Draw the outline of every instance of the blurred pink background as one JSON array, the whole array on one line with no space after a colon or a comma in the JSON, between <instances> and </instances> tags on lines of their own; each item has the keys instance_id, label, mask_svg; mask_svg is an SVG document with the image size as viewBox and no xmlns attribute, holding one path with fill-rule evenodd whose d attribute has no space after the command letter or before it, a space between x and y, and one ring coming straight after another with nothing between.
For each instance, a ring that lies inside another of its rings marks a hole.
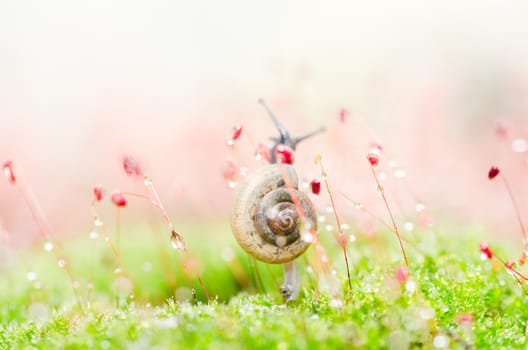
<instances>
[{"instance_id":1,"label":"blurred pink background","mask_svg":"<svg viewBox=\"0 0 528 350\"><path fill-rule=\"evenodd\" d=\"M295 136L325 125L327 133L300 144L295 161L303 180L309 181L321 175L312 159L315 151L322 154L332 185L385 217L365 156L374 141L384 146L379 170L386 174L388 197L401 221L414 217L413 209L417 201L423 201L434 216L470 224L487 225L501 235L518 235L513 209L501 181L488 182L487 173L491 164L498 165L509 180L524 216L528 209L526 175L528 88L527 4L521 1L460 1L455 4L415 2L334 2L316 5L301 1L269 1L258 6L239 0L220 2L51 1L16 1L0 3L0 161L13 160L26 176L58 234L83 233L90 231L92 220L89 210L93 185L100 183L110 192L114 189L143 191L139 183L125 175L120 162L125 154L135 156L146 173L152 177L163 200L176 220L227 219L232 192L221 175L227 158L252 170L261 164L254 160L255 143L266 143L277 131L256 100L262 96ZM19 239L37 237L22 198L7 181L0 181L0 225ZM368 220L340 197L337 209L352 221ZM242 135L233 148L225 146L235 124L245 127ZM141 210L132 201L127 220L141 220ZM325 193L314 199L322 212L329 202ZM338 117L342 107L350 112L344 124ZM398 169L407 175L402 179L393 176ZM106 214L113 218L113 211L108 206ZM506 131L498 133L497 124Z\"/></svg>"}]
</instances>

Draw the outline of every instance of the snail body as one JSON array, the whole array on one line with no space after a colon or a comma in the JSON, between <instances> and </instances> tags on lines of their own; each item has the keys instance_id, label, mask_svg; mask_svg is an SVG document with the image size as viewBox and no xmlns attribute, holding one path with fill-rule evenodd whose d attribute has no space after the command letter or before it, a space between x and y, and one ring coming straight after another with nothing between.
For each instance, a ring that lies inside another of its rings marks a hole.
<instances>
[{"instance_id":1,"label":"snail body","mask_svg":"<svg viewBox=\"0 0 528 350\"><path fill-rule=\"evenodd\" d=\"M297 174L293 166L285 164L271 164L261 168L249 176L237 187L231 212L231 226L235 237L245 251L259 260L269 263L286 263L292 261L305 252L311 242L302 239L302 233L309 229L316 230L317 223L315 207L308 197L302 192L298 190L298 179Z\"/></svg>"}]
</instances>

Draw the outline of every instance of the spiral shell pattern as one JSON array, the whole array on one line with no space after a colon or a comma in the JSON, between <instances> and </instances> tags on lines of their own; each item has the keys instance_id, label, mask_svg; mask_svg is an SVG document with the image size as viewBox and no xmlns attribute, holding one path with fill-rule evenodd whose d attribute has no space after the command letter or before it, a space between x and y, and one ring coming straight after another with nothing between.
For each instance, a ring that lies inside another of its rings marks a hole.
<instances>
[{"instance_id":1,"label":"spiral shell pattern","mask_svg":"<svg viewBox=\"0 0 528 350\"><path fill-rule=\"evenodd\" d=\"M298 190L298 178L293 166L284 164L273 164L259 169L254 173L246 178L244 182L239 185L235 193L233 206L231 212L231 226L235 237L244 250L259 260L270 263L283 263L293 260L303 253L311 243L302 239L302 233L310 229L317 230L316 212L312 202L304 193Z\"/></svg>"}]
</instances>

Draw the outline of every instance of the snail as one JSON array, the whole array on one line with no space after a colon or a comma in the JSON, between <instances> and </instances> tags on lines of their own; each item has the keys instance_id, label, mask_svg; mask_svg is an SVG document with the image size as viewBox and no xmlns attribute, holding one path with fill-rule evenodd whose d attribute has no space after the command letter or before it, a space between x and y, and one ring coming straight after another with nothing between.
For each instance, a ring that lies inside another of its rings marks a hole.
<instances>
[{"instance_id":1,"label":"snail","mask_svg":"<svg viewBox=\"0 0 528 350\"><path fill-rule=\"evenodd\" d=\"M258 169L237 186L231 210L231 227L236 240L245 251L257 259L266 263L279 264L284 264L285 273L284 284L279 288L286 303L296 299L300 286L300 275L296 258L303 254L310 245L310 240L303 239L303 232L317 231L317 214L314 206L309 197L298 189L298 176L293 166L289 164L277 163L275 151L277 147L282 144L294 150L297 144L301 141L324 130L323 128L298 138L292 138L282 124L261 99L260 102L272 119L280 133L279 138L272 138L274 144L269 153L270 164Z\"/></svg>"}]
</instances>

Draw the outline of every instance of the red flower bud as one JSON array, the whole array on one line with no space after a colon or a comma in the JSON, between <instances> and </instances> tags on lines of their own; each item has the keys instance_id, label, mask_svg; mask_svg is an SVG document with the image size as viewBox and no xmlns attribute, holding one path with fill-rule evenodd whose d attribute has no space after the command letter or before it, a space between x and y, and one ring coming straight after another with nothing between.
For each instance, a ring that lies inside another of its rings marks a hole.
<instances>
[{"instance_id":1,"label":"red flower bud","mask_svg":"<svg viewBox=\"0 0 528 350\"><path fill-rule=\"evenodd\" d=\"M409 276L410 275L409 270L406 266L400 266L396 269L395 276L396 278L400 284L402 284L406 282Z\"/></svg>"},{"instance_id":2,"label":"red flower bud","mask_svg":"<svg viewBox=\"0 0 528 350\"><path fill-rule=\"evenodd\" d=\"M142 175L142 171L138 162L134 157L130 156L126 156L123 158L123 162L122 162L125 173L130 176L135 175L140 176Z\"/></svg>"},{"instance_id":3,"label":"red flower bud","mask_svg":"<svg viewBox=\"0 0 528 350\"><path fill-rule=\"evenodd\" d=\"M510 260L504 262L505 267L509 270L512 270L515 263L514 261Z\"/></svg>"},{"instance_id":4,"label":"red flower bud","mask_svg":"<svg viewBox=\"0 0 528 350\"><path fill-rule=\"evenodd\" d=\"M103 198L103 190L102 185L95 185L93 189L93 191L95 198L97 201L101 201Z\"/></svg>"},{"instance_id":5,"label":"red flower bud","mask_svg":"<svg viewBox=\"0 0 528 350\"><path fill-rule=\"evenodd\" d=\"M2 168L4 174L10 183L15 184L16 182L16 178L14 174L12 162L13 161L9 160L4 163Z\"/></svg>"},{"instance_id":6,"label":"red flower bud","mask_svg":"<svg viewBox=\"0 0 528 350\"><path fill-rule=\"evenodd\" d=\"M285 145L281 144L280 144L276 147L275 151L275 155L277 163L292 164L293 164L294 160L294 150Z\"/></svg>"},{"instance_id":7,"label":"red flower bud","mask_svg":"<svg viewBox=\"0 0 528 350\"><path fill-rule=\"evenodd\" d=\"M233 129L233 133L232 138L233 141L237 140L240 136L243 130L243 128L240 124L239 126L235 126Z\"/></svg>"},{"instance_id":8,"label":"red flower bud","mask_svg":"<svg viewBox=\"0 0 528 350\"><path fill-rule=\"evenodd\" d=\"M367 159L371 165L373 167L377 166L379 162L379 155L375 153L371 152L370 151L367 155Z\"/></svg>"},{"instance_id":9,"label":"red flower bud","mask_svg":"<svg viewBox=\"0 0 528 350\"><path fill-rule=\"evenodd\" d=\"M488 179L491 180L495 178L500 172L500 170L499 168L495 166L491 166L488 173Z\"/></svg>"},{"instance_id":10,"label":"red flower bud","mask_svg":"<svg viewBox=\"0 0 528 350\"><path fill-rule=\"evenodd\" d=\"M125 207L127 204L126 198L124 196L120 191L116 190L112 193L111 198L111 200L116 206L121 207Z\"/></svg>"},{"instance_id":11,"label":"red flower bud","mask_svg":"<svg viewBox=\"0 0 528 350\"><path fill-rule=\"evenodd\" d=\"M486 242L481 242L479 248L481 253L485 255L487 258L488 259L492 259L493 255L492 251L491 250Z\"/></svg>"},{"instance_id":12,"label":"red flower bud","mask_svg":"<svg viewBox=\"0 0 528 350\"><path fill-rule=\"evenodd\" d=\"M310 182L311 190L313 194L318 195L320 192L321 188L321 184L319 180L315 179Z\"/></svg>"}]
</instances>

